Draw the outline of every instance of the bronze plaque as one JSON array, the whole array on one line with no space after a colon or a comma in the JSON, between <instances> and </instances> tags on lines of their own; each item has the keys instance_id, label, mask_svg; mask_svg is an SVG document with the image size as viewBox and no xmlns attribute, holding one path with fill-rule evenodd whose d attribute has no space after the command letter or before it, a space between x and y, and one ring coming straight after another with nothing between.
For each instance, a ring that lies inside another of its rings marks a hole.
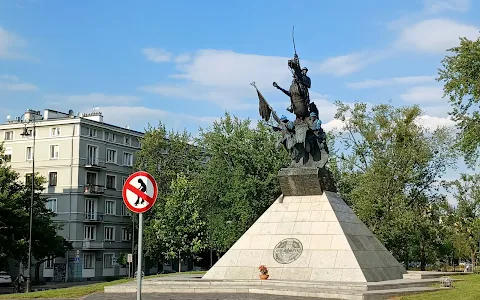
<instances>
[{"instance_id":1,"label":"bronze plaque","mask_svg":"<svg viewBox=\"0 0 480 300\"><path fill-rule=\"evenodd\" d=\"M293 262L299 258L303 251L303 246L301 242L297 239L293 238L288 238L281 241L277 244L273 250L273 256L275 260L279 263L284 264L288 264Z\"/></svg>"}]
</instances>

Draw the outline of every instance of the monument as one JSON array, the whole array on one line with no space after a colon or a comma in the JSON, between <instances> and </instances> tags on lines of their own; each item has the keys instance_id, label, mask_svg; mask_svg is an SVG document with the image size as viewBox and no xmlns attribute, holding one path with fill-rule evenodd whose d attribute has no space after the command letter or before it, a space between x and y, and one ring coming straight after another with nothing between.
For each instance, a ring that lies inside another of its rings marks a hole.
<instances>
[{"instance_id":1,"label":"monument","mask_svg":"<svg viewBox=\"0 0 480 300\"><path fill-rule=\"evenodd\" d=\"M302 68L296 50L293 58L287 61L293 77L289 90L282 89L275 81L274 86L290 97L291 106L286 109L295 115L295 120L291 121L285 116L279 117L253 82L259 99L259 112L264 121L269 121L272 117L279 125L272 128L282 133L278 143L288 151L292 160L288 168L280 169L278 175L282 194L202 278L213 280L246 280L259 279L259 265L267 265L270 280L306 281L311 282L375 282L402 279L405 271L402 266L361 221L337 193L333 179L326 166L329 152L326 141L326 135L318 118L318 109L309 97L310 79L307 75L308 68Z\"/></svg>"},{"instance_id":2,"label":"monument","mask_svg":"<svg viewBox=\"0 0 480 300\"><path fill-rule=\"evenodd\" d=\"M271 127L281 133L278 145L284 147L290 153L291 161L288 167L279 170L278 175L282 194L219 260L205 275L186 275L146 279L143 283L143 292L164 294L177 293L190 294L195 293L212 294L204 299L221 298L213 295L221 293L228 294L248 293L338 299L376 300L414 293L435 291L439 289L429 286L438 282L437 274L426 274L424 279L422 274L407 274L402 266L361 221L337 193L333 179L326 166L329 152L316 105L310 101L308 90L311 84L306 68L301 68L299 59L295 52L294 58L287 62L294 78L288 91L274 82L274 86L290 97L290 105L286 110L295 114L295 120L291 121L283 115L280 119L255 85L259 99L259 113L266 122L273 118L278 124ZM105 287L105 294L136 293L136 282L128 282L118 285Z\"/></svg>"}]
</instances>

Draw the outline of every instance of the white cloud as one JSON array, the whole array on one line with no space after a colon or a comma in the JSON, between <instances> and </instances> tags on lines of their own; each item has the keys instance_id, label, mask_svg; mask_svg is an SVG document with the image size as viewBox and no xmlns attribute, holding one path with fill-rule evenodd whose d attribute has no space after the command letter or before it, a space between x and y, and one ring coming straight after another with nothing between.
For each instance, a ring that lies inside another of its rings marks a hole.
<instances>
[{"instance_id":1,"label":"white cloud","mask_svg":"<svg viewBox=\"0 0 480 300\"><path fill-rule=\"evenodd\" d=\"M59 94L51 95L46 95L45 98L52 103L67 103L72 104L91 105L95 106L110 105L130 105L140 100L141 99L135 96L123 95L109 95L101 93L89 93L91 94L77 95L57 95Z\"/></svg>"},{"instance_id":2,"label":"white cloud","mask_svg":"<svg viewBox=\"0 0 480 300\"><path fill-rule=\"evenodd\" d=\"M426 0L425 3L424 10L426 13L430 13L434 14L444 12L442 11L446 11L467 12L470 8L470 0Z\"/></svg>"},{"instance_id":3,"label":"white cloud","mask_svg":"<svg viewBox=\"0 0 480 300\"><path fill-rule=\"evenodd\" d=\"M33 91L39 89L35 85L30 83L20 82L18 77L16 76L5 74L0 74L0 90L11 91L16 91L14 92L23 91Z\"/></svg>"},{"instance_id":4,"label":"white cloud","mask_svg":"<svg viewBox=\"0 0 480 300\"><path fill-rule=\"evenodd\" d=\"M322 128L327 132L334 131L341 131L344 129L345 123L337 119L334 119L326 123L322 124Z\"/></svg>"},{"instance_id":5,"label":"white cloud","mask_svg":"<svg viewBox=\"0 0 480 300\"><path fill-rule=\"evenodd\" d=\"M400 77L384 79L376 80L371 80L371 79L358 82L347 83L347 87L354 89L358 89L378 87L385 86L404 85L419 84L424 83L435 82L435 76L411 76L407 77Z\"/></svg>"},{"instance_id":6,"label":"white cloud","mask_svg":"<svg viewBox=\"0 0 480 300\"><path fill-rule=\"evenodd\" d=\"M32 91L37 90L37 87L35 85L28 83L19 83L5 82L1 82L0 80L0 90L15 91Z\"/></svg>"},{"instance_id":7,"label":"white cloud","mask_svg":"<svg viewBox=\"0 0 480 300\"><path fill-rule=\"evenodd\" d=\"M180 54L175 57L174 61L179 64L188 62L191 58L192 57L188 54Z\"/></svg>"},{"instance_id":8,"label":"white cloud","mask_svg":"<svg viewBox=\"0 0 480 300\"><path fill-rule=\"evenodd\" d=\"M404 29L395 43L394 46L400 49L411 49L423 52L432 53L441 53L452 47L459 45L459 37L465 37L471 39L476 39L479 35L479 28L471 25L462 24L448 19L429 19L417 23Z\"/></svg>"},{"instance_id":9,"label":"white cloud","mask_svg":"<svg viewBox=\"0 0 480 300\"><path fill-rule=\"evenodd\" d=\"M20 79L16 76L7 74L1 74L0 77L0 79L7 80L16 81L14 80L18 80Z\"/></svg>"},{"instance_id":10,"label":"white cloud","mask_svg":"<svg viewBox=\"0 0 480 300\"><path fill-rule=\"evenodd\" d=\"M443 95L443 88L439 86L420 86L416 87L410 88L407 92L400 95L399 97L405 101L412 102L423 102L442 101Z\"/></svg>"},{"instance_id":11,"label":"white cloud","mask_svg":"<svg viewBox=\"0 0 480 300\"><path fill-rule=\"evenodd\" d=\"M458 12L467 12L470 8L470 0L425 0L424 5L422 10L417 10L403 15L397 19L389 22L387 26L390 29L396 30L397 29L403 29L412 24L426 19L432 18L433 16L441 14L443 12L451 11Z\"/></svg>"},{"instance_id":12,"label":"white cloud","mask_svg":"<svg viewBox=\"0 0 480 300\"><path fill-rule=\"evenodd\" d=\"M249 84L254 81L268 101L283 98L286 102L288 98L271 85L274 81L287 90L292 80L292 75L287 66L288 57L256 55L239 53L228 50L205 49L196 51L192 55L182 54L173 59L176 64L177 73L169 75L169 78L174 79L175 83L166 83L148 84L138 88L142 91L157 94L162 96L201 101L208 101L228 110L254 109L258 105L255 91ZM381 54L375 56L365 53L331 58L319 63L301 59L302 66L308 66L310 74L331 73L338 75L345 75L356 71L370 63L377 60Z\"/></svg>"},{"instance_id":13,"label":"white cloud","mask_svg":"<svg viewBox=\"0 0 480 300\"><path fill-rule=\"evenodd\" d=\"M455 126L455 122L448 117L443 118L439 117L436 117L425 115L422 116L416 119L416 123L420 125L422 125L426 128L433 131L439 127L451 127Z\"/></svg>"},{"instance_id":14,"label":"white cloud","mask_svg":"<svg viewBox=\"0 0 480 300\"><path fill-rule=\"evenodd\" d=\"M351 54L345 55L329 58L321 63L315 68L311 68L312 72L316 72L328 74L332 74L336 76L342 76L350 74L358 71L362 69L368 65L373 63L383 58L385 54L377 53L355 53Z\"/></svg>"},{"instance_id":15,"label":"white cloud","mask_svg":"<svg viewBox=\"0 0 480 300\"><path fill-rule=\"evenodd\" d=\"M142 53L146 56L147 60L157 63L161 63L168 62L172 59L172 54L164 49L160 48L146 48L142 50Z\"/></svg>"},{"instance_id":16,"label":"white cloud","mask_svg":"<svg viewBox=\"0 0 480 300\"><path fill-rule=\"evenodd\" d=\"M440 103L439 105L427 105L429 106L421 105L422 112L423 110L426 115L432 116L439 117L445 118L443 117L448 117L448 114L452 109L451 105L448 104L446 99L444 104Z\"/></svg>"},{"instance_id":17,"label":"white cloud","mask_svg":"<svg viewBox=\"0 0 480 300\"><path fill-rule=\"evenodd\" d=\"M20 59L25 57L19 53L17 49L22 48L26 44L24 40L15 34L6 30L0 26L0 59Z\"/></svg>"},{"instance_id":18,"label":"white cloud","mask_svg":"<svg viewBox=\"0 0 480 300\"><path fill-rule=\"evenodd\" d=\"M172 78L183 79L202 85L212 87L217 87L221 86L228 87L250 87L249 85L253 80L260 86L271 86L272 82L276 81L280 83L287 81L291 76L287 66L287 62L288 58L283 57L267 56L237 53L232 51L207 49L198 51L191 62L187 64L180 64L176 67L182 72L171 76Z\"/></svg>"},{"instance_id":19,"label":"white cloud","mask_svg":"<svg viewBox=\"0 0 480 300\"><path fill-rule=\"evenodd\" d=\"M205 126L212 124L214 120L219 120L219 117L197 116L186 114L180 114L158 109L139 106L117 106L113 105L100 108L104 116L104 121L108 123L123 127L127 124L130 128L141 131L150 123L153 127L157 125L160 120L167 128L177 130L182 130L187 127L198 129L198 125ZM120 124L119 125L119 120L124 123ZM193 129L188 131L193 133Z\"/></svg>"},{"instance_id":20,"label":"white cloud","mask_svg":"<svg viewBox=\"0 0 480 300\"><path fill-rule=\"evenodd\" d=\"M138 88L142 91L167 97L179 98L182 99L200 101L208 101L217 105L223 109L228 110L242 110L255 108L257 104L251 101L256 100L256 94L254 89L245 87L244 88L236 87L218 87L209 89L197 84L186 83L184 84L169 85L163 84L151 85Z\"/></svg>"},{"instance_id":21,"label":"white cloud","mask_svg":"<svg viewBox=\"0 0 480 300\"><path fill-rule=\"evenodd\" d=\"M181 61L175 65L179 73L170 75L176 82L169 84L165 83L151 84L138 88L143 91L167 97L172 97L190 100L207 101L215 104L223 109L232 110L243 110L256 108L258 104L255 89L250 86L251 81L255 81L258 87L267 98L269 93L274 93L280 97L287 97L271 86L274 80L286 89L291 80L291 74L288 69L287 64L288 58L245 54L237 53L232 51L207 49L195 52L189 59L178 56L176 61Z\"/></svg>"}]
</instances>

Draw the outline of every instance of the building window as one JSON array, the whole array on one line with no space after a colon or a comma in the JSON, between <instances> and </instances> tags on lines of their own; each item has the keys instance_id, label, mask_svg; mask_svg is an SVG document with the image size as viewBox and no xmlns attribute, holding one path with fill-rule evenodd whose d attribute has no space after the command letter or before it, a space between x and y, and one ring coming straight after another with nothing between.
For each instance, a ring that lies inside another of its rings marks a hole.
<instances>
[{"instance_id":1,"label":"building window","mask_svg":"<svg viewBox=\"0 0 480 300\"><path fill-rule=\"evenodd\" d=\"M27 147L26 150L26 159L29 160L33 160L33 148L31 147Z\"/></svg>"},{"instance_id":2,"label":"building window","mask_svg":"<svg viewBox=\"0 0 480 300\"><path fill-rule=\"evenodd\" d=\"M105 203L105 214L112 215L116 214L115 213L115 202L110 200L106 200Z\"/></svg>"},{"instance_id":3,"label":"building window","mask_svg":"<svg viewBox=\"0 0 480 300\"><path fill-rule=\"evenodd\" d=\"M89 137L97 137L97 130L93 128L89 128L89 134L88 132Z\"/></svg>"},{"instance_id":4,"label":"building window","mask_svg":"<svg viewBox=\"0 0 480 300\"><path fill-rule=\"evenodd\" d=\"M25 183L27 184L31 184L32 182L32 173L26 173L25 176Z\"/></svg>"},{"instance_id":5,"label":"building window","mask_svg":"<svg viewBox=\"0 0 480 300\"><path fill-rule=\"evenodd\" d=\"M4 151L4 158L5 162L11 162L12 156L12 152L13 152L11 147L6 147Z\"/></svg>"},{"instance_id":6,"label":"building window","mask_svg":"<svg viewBox=\"0 0 480 300\"><path fill-rule=\"evenodd\" d=\"M49 259L45 261L45 269L53 269L54 259L50 258Z\"/></svg>"},{"instance_id":7,"label":"building window","mask_svg":"<svg viewBox=\"0 0 480 300\"><path fill-rule=\"evenodd\" d=\"M86 184L89 185L96 185L97 183L97 174L93 172L87 172Z\"/></svg>"},{"instance_id":8,"label":"building window","mask_svg":"<svg viewBox=\"0 0 480 300\"><path fill-rule=\"evenodd\" d=\"M95 226L84 226L84 240L95 240Z\"/></svg>"},{"instance_id":9,"label":"building window","mask_svg":"<svg viewBox=\"0 0 480 300\"><path fill-rule=\"evenodd\" d=\"M104 254L104 268L113 268L113 261L114 255L112 254Z\"/></svg>"},{"instance_id":10,"label":"building window","mask_svg":"<svg viewBox=\"0 0 480 300\"><path fill-rule=\"evenodd\" d=\"M133 155L130 153L128 153L124 152L123 155L123 165L126 166L133 166Z\"/></svg>"},{"instance_id":11,"label":"building window","mask_svg":"<svg viewBox=\"0 0 480 300\"><path fill-rule=\"evenodd\" d=\"M51 211L55 213L57 212L57 199L55 198L49 198L51 199L47 199L46 204L46 208Z\"/></svg>"},{"instance_id":12,"label":"building window","mask_svg":"<svg viewBox=\"0 0 480 300\"><path fill-rule=\"evenodd\" d=\"M106 188L109 189L116 189L116 176L112 175L106 175Z\"/></svg>"},{"instance_id":13,"label":"building window","mask_svg":"<svg viewBox=\"0 0 480 300\"><path fill-rule=\"evenodd\" d=\"M87 164L92 165L99 165L98 156L98 147L89 145L87 147L87 156L88 154L87 160Z\"/></svg>"},{"instance_id":14,"label":"building window","mask_svg":"<svg viewBox=\"0 0 480 300\"><path fill-rule=\"evenodd\" d=\"M104 229L104 240L107 241L113 241L115 240L114 233L114 227L107 227L107 225Z\"/></svg>"},{"instance_id":15,"label":"building window","mask_svg":"<svg viewBox=\"0 0 480 300\"><path fill-rule=\"evenodd\" d=\"M126 135L125 140L125 144L127 145L131 145L131 141L130 137L127 137Z\"/></svg>"},{"instance_id":16,"label":"building window","mask_svg":"<svg viewBox=\"0 0 480 300\"><path fill-rule=\"evenodd\" d=\"M84 254L83 268L86 269L94 269L95 258L94 254Z\"/></svg>"},{"instance_id":17,"label":"building window","mask_svg":"<svg viewBox=\"0 0 480 300\"><path fill-rule=\"evenodd\" d=\"M14 134L14 132L12 131L6 131L5 134L5 140L13 140Z\"/></svg>"},{"instance_id":18,"label":"building window","mask_svg":"<svg viewBox=\"0 0 480 300\"><path fill-rule=\"evenodd\" d=\"M122 241L130 241L131 239L131 234L127 228L122 228Z\"/></svg>"},{"instance_id":19,"label":"building window","mask_svg":"<svg viewBox=\"0 0 480 300\"><path fill-rule=\"evenodd\" d=\"M50 159L58 159L59 157L59 146L57 145L50 145Z\"/></svg>"},{"instance_id":20,"label":"building window","mask_svg":"<svg viewBox=\"0 0 480 300\"><path fill-rule=\"evenodd\" d=\"M124 216L129 216L130 214L130 212L129 209L125 206L126 205L122 203L121 208L121 215Z\"/></svg>"},{"instance_id":21,"label":"building window","mask_svg":"<svg viewBox=\"0 0 480 300\"><path fill-rule=\"evenodd\" d=\"M108 141L115 142L116 138L115 134L114 134L110 132L106 132L105 135L106 135L105 139Z\"/></svg>"},{"instance_id":22,"label":"building window","mask_svg":"<svg viewBox=\"0 0 480 300\"><path fill-rule=\"evenodd\" d=\"M49 172L49 186L56 186L57 184L57 172Z\"/></svg>"},{"instance_id":23,"label":"building window","mask_svg":"<svg viewBox=\"0 0 480 300\"><path fill-rule=\"evenodd\" d=\"M109 163L117 163L117 150L107 149L106 154L106 161Z\"/></svg>"},{"instance_id":24,"label":"building window","mask_svg":"<svg viewBox=\"0 0 480 300\"><path fill-rule=\"evenodd\" d=\"M85 202L85 207L86 219L91 220L97 219L96 218L96 201L93 199L86 199Z\"/></svg>"},{"instance_id":25,"label":"building window","mask_svg":"<svg viewBox=\"0 0 480 300\"><path fill-rule=\"evenodd\" d=\"M50 132L52 137L59 136L60 136L61 131L59 127L53 127L55 128L51 128L51 132Z\"/></svg>"}]
</instances>

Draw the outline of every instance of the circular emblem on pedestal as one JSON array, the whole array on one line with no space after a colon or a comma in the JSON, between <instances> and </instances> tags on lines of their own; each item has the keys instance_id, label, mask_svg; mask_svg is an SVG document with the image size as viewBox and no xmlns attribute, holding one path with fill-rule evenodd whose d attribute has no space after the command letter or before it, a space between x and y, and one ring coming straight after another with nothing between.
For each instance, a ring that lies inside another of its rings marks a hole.
<instances>
[{"instance_id":1,"label":"circular emblem on pedestal","mask_svg":"<svg viewBox=\"0 0 480 300\"><path fill-rule=\"evenodd\" d=\"M297 239L293 238L288 238L281 241L277 244L273 250L273 256L275 260L279 263L284 264L288 264L293 262L299 258L303 251L303 246L301 242Z\"/></svg>"}]
</instances>

